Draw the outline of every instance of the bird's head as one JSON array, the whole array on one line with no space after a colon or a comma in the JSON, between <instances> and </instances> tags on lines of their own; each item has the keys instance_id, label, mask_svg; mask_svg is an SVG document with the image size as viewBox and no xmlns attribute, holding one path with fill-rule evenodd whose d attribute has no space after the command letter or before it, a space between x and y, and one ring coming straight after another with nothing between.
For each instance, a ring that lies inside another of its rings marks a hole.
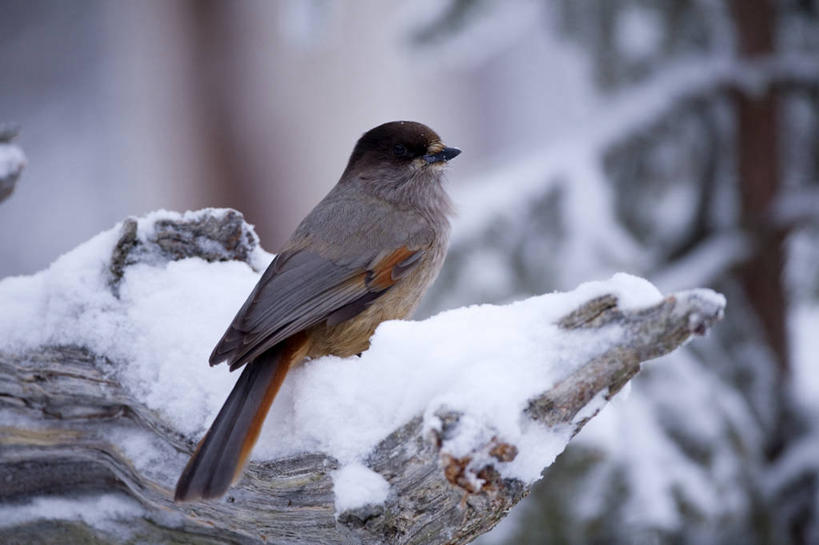
<instances>
[{"instance_id":1,"label":"bird's head","mask_svg":"<svg viewBox=\"0 0 819 545\"><path fill-rule=\"evenodd\" d=\"M431 173L438 170L449 161L461 153L459 149L446 146L436 132L421 123L406 121L396 121L383 124L368 131L359 139L350 157L345 174L362 178L377 177L387 181L391 178L405 179L420 173Z\"/></svg>"}]
</instances>

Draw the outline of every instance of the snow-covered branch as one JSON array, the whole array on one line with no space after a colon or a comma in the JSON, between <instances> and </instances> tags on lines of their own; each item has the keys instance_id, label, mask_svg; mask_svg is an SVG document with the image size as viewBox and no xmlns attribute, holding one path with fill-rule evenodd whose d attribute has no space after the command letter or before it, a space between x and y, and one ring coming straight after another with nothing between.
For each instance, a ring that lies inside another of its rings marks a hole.
<instances>
[{"instance_id":1,"label":"snow-covered branch","mask_svg":"<svg viewBox=\"0 0 819 545\"><path fill-rule=\"evenodd\" d=\"M0 203L10 196L14 189L16 182L26 163L25 157L21 149L17 146L11 144L12 140L17 136L18 128L14 126L0 123Z\"/></svg>"},{"instance_id":2,"label":"snow-covered branch","mask_svg":"<svg viewBox=\"0 0 819 545\"><path fill-rule=\"evenodd\" d=\"M209 210L181 215L164 212L125 222L72 251L35 276L0 281L0 445L0 542L32 542L52 534L67 542L98 542L207 543L466 543L496 525L575 435L640 368L641 362L670 352L694 335L702 334L723 315L724 298L708 290L694 290L663 297L646 281L626 275L583 285L571 292L539 296L506 306L479 306L452 310L421 322L387 322L376 331L371 348L358 359L321 358L293 371L273 408L249 468L226 499L177 505L172 500L174 482L201 433L223 400L234 377L204 364L209 347L271 257L258 249L257 238L237 212Z\"/></svg>"}]
</instances>

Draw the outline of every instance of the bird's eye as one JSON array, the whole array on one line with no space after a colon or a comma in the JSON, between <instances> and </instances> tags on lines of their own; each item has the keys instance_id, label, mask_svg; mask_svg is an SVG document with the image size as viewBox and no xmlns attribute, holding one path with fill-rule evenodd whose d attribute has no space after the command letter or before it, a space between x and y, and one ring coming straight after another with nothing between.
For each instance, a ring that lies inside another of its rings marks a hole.
<instances>
[{"instance_id":1,"label":"bird's eye","mask_svg":"<svg viewBox=\"0 0 819 545\"><path fill-rule=\"evenodd\" d=\"M400 157L404 156L407 154L407 150L405 146L401 144L398 144L394 146L393 151L394 155Z\"/></svg>"}]
</instances>

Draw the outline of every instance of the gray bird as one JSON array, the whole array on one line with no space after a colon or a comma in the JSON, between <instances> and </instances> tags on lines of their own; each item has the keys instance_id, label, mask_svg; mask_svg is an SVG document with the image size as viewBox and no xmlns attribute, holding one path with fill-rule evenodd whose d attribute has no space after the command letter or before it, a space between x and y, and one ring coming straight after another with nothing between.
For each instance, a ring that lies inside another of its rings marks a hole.
<instances>
[{"instance_id":1,"label":"gray bird","mask_svg":"<svg viewBox=\"0 0 819 545\"><path fill-rule=\"evenodd\" d=\"M227 360L231 370L245 368L208 432L200 442L179 479L174 497L178 502L222 496L241 473L269 409L290 367L307 359L331 355L350 357L367 349L374 330L382 321L409 317L440 270L446 253L452 204L442 185L445 164L461 152L445 145L433 130L417 122L400 121L383 124L365 133L356 144L343 175L327 196L307 215L267 269L210 355L211 366Z\"/></svg>"}]
</instances>

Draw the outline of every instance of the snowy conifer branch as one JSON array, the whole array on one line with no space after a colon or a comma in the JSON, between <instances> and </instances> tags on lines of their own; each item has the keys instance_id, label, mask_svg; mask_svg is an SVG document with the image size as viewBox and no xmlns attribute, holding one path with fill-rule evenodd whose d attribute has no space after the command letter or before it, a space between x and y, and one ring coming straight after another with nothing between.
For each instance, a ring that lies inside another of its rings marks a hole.
<instances>
[{"instance_id":1,"label":"snowy conifer branch","mask_svg":"<svg viewBox=\"0 0 819 545\"><path fill-rule=\"evenodd\" d=\"M177 505L172 501L172 486L195 442L119 381L117 356L63 343L0 351L0 543L39 542L51 537L70 542L122 543L127 542L176 543L466 543L490 529L528 492L531 482L509 473L526 447L501 429L495 429L465 409L443 404L410 418L380 439L361 462L389 485L386 499L339 508L338 481L342 461L322 452L296 454L269 461L251 463L244 476L224 500ZM565 370L556 381L517 407L519 420L557 443L553 456L639 369L641 362L670 352L696 334L703 334L722 315L724 300L707 290L685 291L645 305L588 290L587 297L547 323L527 318L528 329L555 328L554 342L568 347L565 351L529 353L536 365L547 367L555 362L537 360L542 356L566 358ZM257 238L236 212L206 211L180 220L153 218L150 231L133 219L122 224L104 274L117 300L128 295L122 284L131 281L129 267L201 255L212 264L226 260L250 261ZM484 308L456 310L458 320L494 310ZM391 332L399 341L414 330L405 328ZM366 365L367 353L357 362L341 362L348 366ZM404 350L413 351L413 338L406 338ZM537 460L538 472L552 460ZM378 331L370 354L377 353L378 345ZM465 346L475 340L461 339Z\"/></svg>"}]
</instances>

